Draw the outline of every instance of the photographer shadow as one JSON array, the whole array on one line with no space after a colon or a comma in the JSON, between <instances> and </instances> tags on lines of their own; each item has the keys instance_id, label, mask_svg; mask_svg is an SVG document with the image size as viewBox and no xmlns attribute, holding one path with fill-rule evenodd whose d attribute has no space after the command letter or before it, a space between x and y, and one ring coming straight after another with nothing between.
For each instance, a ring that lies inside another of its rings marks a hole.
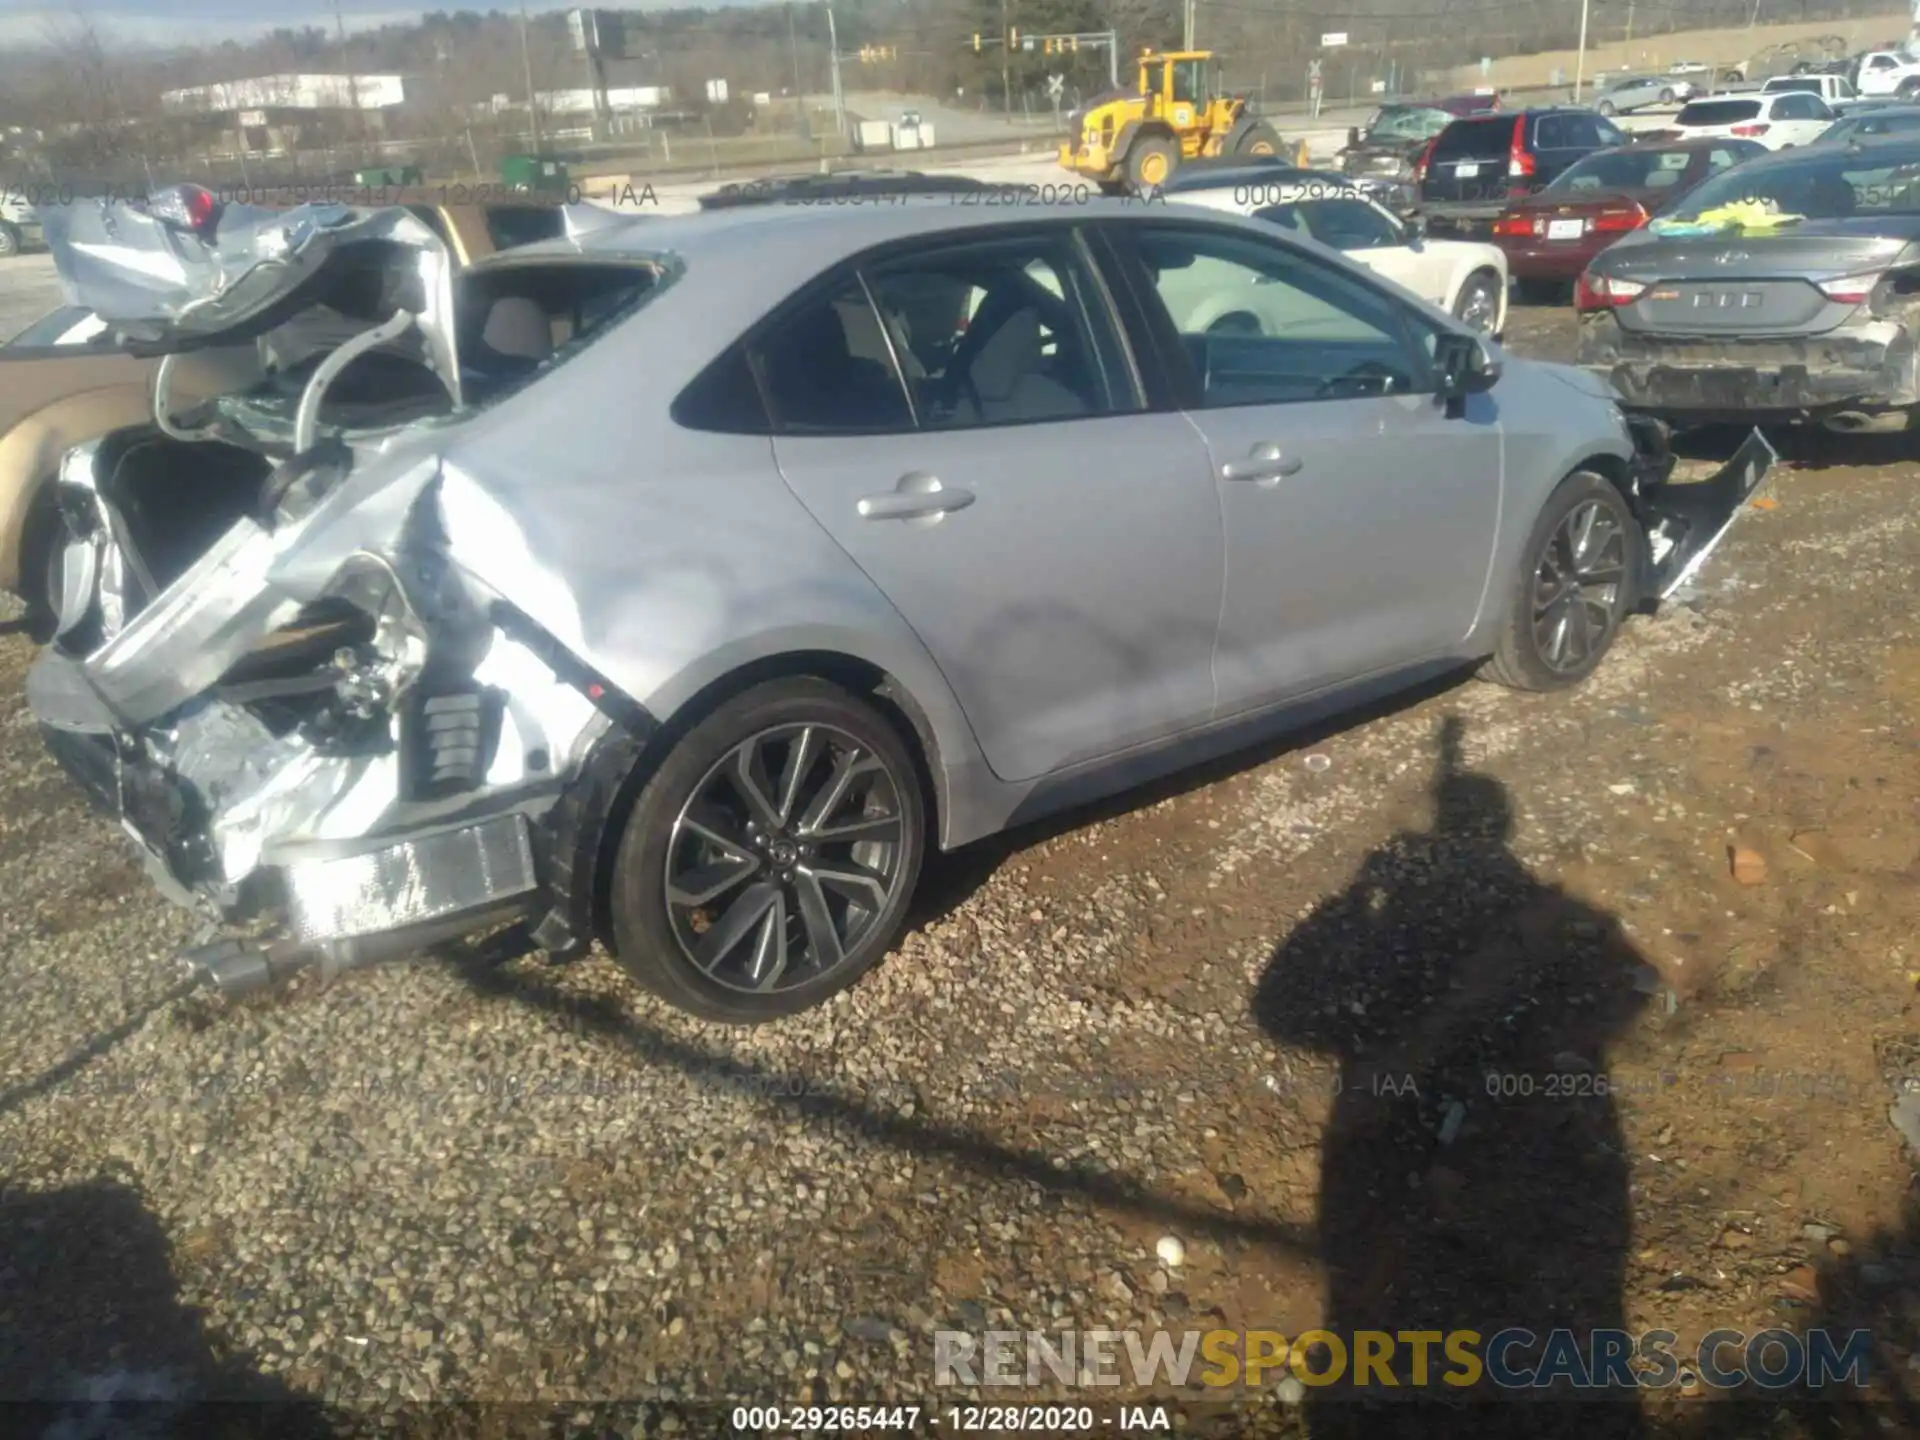
<instances>
[{"instance_id":1,"label":"photographer shadow","mask_svg":"<svg viewBox=\"0 0 1920 1440\"><path fill-rule=\"evenodd\" d=\"M1516 1326L1540 1338L1505 1352L1516 1370L1538 1365L1551 1331L1570 1330L1584 1359L1593 1329L1625 1329L1623 1286L1631 1226L1628 1155L1607 1081L1607 1050L1646 1003L1634 985L1641 958L1612 918L1533 876L1509 848L1514 815L1501 782L1463 768L1461 721L1443 722L1430 830L1401 833L1367 857L1349 888L1306 918L1276 950L1255 992L1256 1019L1277 1042L1321 1051L1339 1062L1339 1087L1323 1134L1316 1238L1328 1285L1324 1326L1352 1350L1355 1332L1478 1332L1483 1343ZM1484 1374L1470 1386L1436 1341L1429 1349L1426 1384L1418 1384L1408 1344L1397 1340L1391 1355L1397 1387L1356 1383L1351 1352L1339 1380L1306 1391L1313 1436L1578 1436L1585 1440L1631 1440L1646 1433L1631 1389L1578 1405L1560 1384L1520 1393ZM1335 1352L1309 1350L1314 1374L1326 1374Z\"/></svg>"}]
</instances>

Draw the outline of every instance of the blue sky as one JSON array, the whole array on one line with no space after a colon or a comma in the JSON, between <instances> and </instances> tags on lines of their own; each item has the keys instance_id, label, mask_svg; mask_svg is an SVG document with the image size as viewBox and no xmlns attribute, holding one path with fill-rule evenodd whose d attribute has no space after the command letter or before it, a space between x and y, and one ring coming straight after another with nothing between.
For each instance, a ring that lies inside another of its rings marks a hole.
<instances>
[{"instance_id":1,"label":"blue sky","mask_svg":"<svg viewBox=\"0 0 1920 1440\"><path fill-rule=\"evenodd\" d=\"M0 0L0 43L31 44L77 13L86 15L107 43L193 43L230 37L243 38L283 26L313 25L335 26L335 0L72 0L62 5L41 0ZM465 6L456 3L407 5L396 0L340 0L339 7L349 28L406 20L435 9L517 10L519 0L472 0ZM672 0L626 0L616 8L637 9L673 8ZM569 9L568 0L526 0L529 11ZM711 8L755 0L697 0Z\"/></svg>"}]
</instances>

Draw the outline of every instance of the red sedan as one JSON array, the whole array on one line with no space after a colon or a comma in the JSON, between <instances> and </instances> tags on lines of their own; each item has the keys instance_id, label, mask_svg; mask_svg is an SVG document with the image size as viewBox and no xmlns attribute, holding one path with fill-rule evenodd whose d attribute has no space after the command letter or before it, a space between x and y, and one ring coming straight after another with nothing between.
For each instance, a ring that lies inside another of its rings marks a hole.
<instances>
[{"instance_id":1,"label":"red sedan","mask_svg":"<svg viewBox=\"0 0 1920 1440\"><path fill-rule=\"evenodd\" d=\"M1576 278L1602 249L1645 224L1667 206L1713 174L1768 151L1753 141L1729 138L1642 142L1595 153L1571 166L1546 187L1509 205L1493 226L1493 242L1506 253L1509 270L1525 295L1560 287Z\"/></svg>"}]
</instances>

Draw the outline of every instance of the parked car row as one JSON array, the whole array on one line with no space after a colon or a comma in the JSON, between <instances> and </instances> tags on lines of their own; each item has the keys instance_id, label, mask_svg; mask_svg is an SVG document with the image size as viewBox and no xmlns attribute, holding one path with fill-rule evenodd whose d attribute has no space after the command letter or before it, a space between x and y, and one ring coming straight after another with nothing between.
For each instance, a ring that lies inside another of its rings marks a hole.
<instances>
[{"instance_id":1,"label":"parked car row","mask_svg":"<svg viewBox=\"0 0 1920 1440\"><path fill-rule=\"evenodd\" d=\"M27 699L56 757L121 823L165 894L230 930L183 957L226 990L245 992L312 965L326 973L502 926L556 960L604 942L638 979L691 1013L757 1024L819 1004L882 960L903 927L924 858L1465 665L1516 688L1553 691L1591 675L1632 613L1657 604L1700 567L1773 462L1757 431L1712 482L1672 486L1663 426L1629 418L1592 373L1503 355L1480 304L1443 306L1498 249L1430 243L1345 183L1317 193L1262 166L1259 203L1218 182L1165 205L955 206L902 180L894 205L721 204L689 216L619 221L459 263L444 235L406 207L211 208L192 193L61 211L47 237L94 354L153 367L150 412L47 438L60 579Z\"/></svg>"}]
</instances>

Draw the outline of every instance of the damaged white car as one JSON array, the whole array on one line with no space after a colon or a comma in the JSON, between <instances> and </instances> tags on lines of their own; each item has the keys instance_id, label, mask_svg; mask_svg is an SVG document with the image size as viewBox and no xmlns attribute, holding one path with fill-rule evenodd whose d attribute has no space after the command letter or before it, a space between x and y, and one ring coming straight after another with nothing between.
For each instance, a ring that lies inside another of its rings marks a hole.
<instances>
[{"instance_id":1,"label":"damaged white car","mask_svg":"<svg viewBox=\"0 0 1920 1440\"><path fill-rule=\"evenodd\" d=\"M1672 487L1658 427L1631 426L1589 376L1512 359L1453 319L1328 252L1247 220L1113 204L1018 216L932 201L863 207L756 207L607 228L454 269L440 240L405 209L210 210L169 191L151 203L67 208L48 235L69 290L136 352L160 356L152 422L70 451L58 477L66 543L56 637L29 674L29 703L63 762L121 817L165 891L233 931L188 958L227 989L250 989L311 963L331 970L512 922L552 957L576 956L604 937L635 976L694 1014L749 1024L806 1008L853 982L899 935L929 839L947 849L1467 663L1521 688L1558 689L1590 675L1627 619L1693 574L1773 460L1758 434L1712 483ZM176 407L169 377L185 355L232 377L206 402Z\"/></svg>"}]
</instances>

